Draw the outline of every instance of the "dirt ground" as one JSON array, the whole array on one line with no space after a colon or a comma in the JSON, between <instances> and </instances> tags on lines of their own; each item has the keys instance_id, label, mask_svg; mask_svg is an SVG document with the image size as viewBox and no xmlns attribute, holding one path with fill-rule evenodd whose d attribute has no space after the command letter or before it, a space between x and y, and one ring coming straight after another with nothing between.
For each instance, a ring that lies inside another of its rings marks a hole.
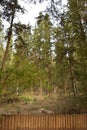
<instances>
[{"instance_id":1,"label":"dirt ground","mask_svg":"<svg viewBox=\"0 0 87 130\"><path fill-rule=\"evenodd\" d=\"M57 100L56 96L54 97L42 96L38 95L40 96L33 96L35 95L31 96L25 95L26 96L22 96L18 97L18 99L14 101L15 100L11 100L1 103L0 108L0 114L14 114L18 113L23 114L38 113L44 113L42 112L53 113L55 110Z\"/></svg>"},{"instance_id":2,"label":"dirt ground","mask_svg":"<svg viewBox=\"0 0 87 130\"><path fill-rule=\"evenodd\" d=\"M7 100L1 103L0 106L0 114L33 114L31 113L37 114L41 114L45 113L50 114L56 113L61 114L70 113L68 114L75 113L87 113L87 104L83 109L82 104L80 108L78 105L80 104L73 102L75 101L71 98L65 97L60 97L57 95L49 95L51 96L45 95L40 95L36 96L38 95L24 94L26 95L22 95L12 99Z\"/></svg>"}]
</instances>

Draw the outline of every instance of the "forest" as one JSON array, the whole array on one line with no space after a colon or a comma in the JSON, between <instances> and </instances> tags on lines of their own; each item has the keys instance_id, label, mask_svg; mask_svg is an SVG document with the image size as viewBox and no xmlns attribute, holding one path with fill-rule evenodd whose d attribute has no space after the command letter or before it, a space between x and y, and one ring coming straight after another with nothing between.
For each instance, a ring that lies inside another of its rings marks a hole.
<instances>
[{"instance_id":1,"label":"forest","mask_svg":"<svg viewBox=\"0 0 87 130\"><path fill-rule=\"evenodd\" d=\"M67 6L62 5L61 0L50 0L49 5L47 5L47 9L43 12L38 13L40 14L36 18L36 23L34 27L29 24L22 24L19 18L19 22L14 22L18 12L20 16L20 14L25 14L25 9L20 6L20 0L0 0L0 104L11 102L11 103L17 101L20 96L24 100L28 100L21 95L27 92L27 96L29 93L33 93L33 95L45 95L45 100L47 94L49 98L48 102L52 97L53 95L57 95L55 100L59 103L58 98L61 98L60 102L65 99L66 100L64 103L70 105L70 109L66 107L66 111L63 109L61 113L87 113L87 0L67 0ZM33 4L37 4L37 0L23 0L30 5L33 1ZM6 29L3 25L6 20L8 22L8 26ZM40 0L42 7L44 0ZM61 107L65 108L63 102ZM34 103L38 99L34 98ZM29 21L28 17L25 19Z\"/></svg>"}]
</instances>

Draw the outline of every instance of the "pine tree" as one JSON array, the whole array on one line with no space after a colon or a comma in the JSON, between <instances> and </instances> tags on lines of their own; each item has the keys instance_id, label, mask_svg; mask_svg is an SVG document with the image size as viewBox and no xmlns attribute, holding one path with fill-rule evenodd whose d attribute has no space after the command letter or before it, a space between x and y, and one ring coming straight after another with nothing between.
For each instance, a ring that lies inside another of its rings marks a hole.
<instances>
[{"instance_id":1,"label":"pine tree","mask_svg":"<svg viewBox=\"0 0 87 130\"><path fill-rule=\"evenodd\" d=\"M34 44L34 48L33 48L36 59L36 66L37 64L39 71L38 69L39 84L40 88L43 88L45 86L46 89L46 85L47 86L51 87L51 80L52 76L51 78L52 74L51 74L52 72L51 71L52 67L51 69L52 65L51 67L52 63L52 47L51 36L52 24L51 22L48 14L43 15L41 12L37 18L37 25L34 31L34 37L33 35Z\"/></svg>"},{"instance_id":2,"label":"pine tree","mask_svg":"<svg viewBox=\"0 0 87 130\"><path fill-rule=\"evenodd\" d=\"M87 43L87 39L86 37L87 31L86 27L87 29L86 21L85 16L86 18L85 10L86 12L86 7L85 0L84 1L80 1L80 2L77 0L76 1L70 0L72 1L68 1L69 5L70 17L72 24L72 28L74 36L73 39L74 37L74 42L76 45L76 55L77 67L76 72L77 80L79 83L78 87L80 88L78 89L85 92L86 90L86 77L87 73L86 71L87 65L86 67L87 59L86 61L87 57L87 52L86 54L87 50L86 47ZM83 16L84 13L84 18Z\"/></svg>"}]
</instances>

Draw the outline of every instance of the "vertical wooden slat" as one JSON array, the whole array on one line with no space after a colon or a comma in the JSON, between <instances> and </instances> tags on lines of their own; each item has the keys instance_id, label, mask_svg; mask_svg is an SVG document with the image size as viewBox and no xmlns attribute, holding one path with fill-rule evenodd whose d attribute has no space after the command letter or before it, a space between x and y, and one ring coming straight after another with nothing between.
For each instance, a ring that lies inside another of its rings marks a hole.
<instances>
[{"instance_id":1,"label":"vertical wooden slat","mask_svg":"<svg viewBox=\"0 0 87 130\"><path fill-rule=\"evenodd\" d=\"M54 115L55 125L55 130L56 130L56 115Z\"/></svg>"},{"instance_id":2,"label":"vertical wooden slat","mask_svg":"<svg viewBox=\"0 0 87 130\"><path fill-rule=\"evenodd\" d=\"M4 126L5 124L5 130L7 130L9 127L9 119L8 121L9 117L10 116L5 116L5 121Z\"/></svg>"},{"instance_id":3,"label":"vertical wooden slat","mask_svg":"<svg viewBox=\"0 0 87 130\"><path fill-rule=\"evenodd\" d=\"M30 124L29 125L30 127L29 128L31 129L31 115L29 115L29 120Z\"/></svg>"},{"instance_id":4,"label":"vertical wooden slat","mask_svg":"<svg viewBox=\"0 0 87 130\"><path fill-rule=\"evenodd\" d=\"M20 115L17 116L18 120L18 130L21 124L20 123Z\"/></svg>"},{"instance_id":5,"label":"vertical wooden slat","mask_svg":"<svg viewBox=\"0 0 87 130\"><path fill-rule=\"evenodd\" d=\"M74 115L75 119L75 128L78 129L79 125L78 127L79 123L78 125L78 113L75 117Z\"/></svg>"},{"instance_id":6,"label":"vertical wooden slat","mask_svg":"<svg viewBox=\"0 0 87 130\"><path fill-rule=\"evenodd\" d=\"M26 125L26 120L27 122L26 118L26 114L24 117L24 130L26 130L27 126Z\"/></svg>"},{"instance_id":7,"label":"vertical wooden slat","mask_svg":"<svg viewBox=\"0 0 87 130\"><path fill-rule=\"evenodd\" d=\"M49 130L49 115L47 115L46 118L46 129Z\"/></svg>"},{"instance_id":8,"label":"vertical wooden slat","mask_svg":"<svg viewBox=\"0 0 87 130\"><path fill-rule=\"evenodd\" d=\"M26 124L25 122L26 126L25 126L28 130L28 116L26 114Z\"/></svg>"},{"instance_id":9,"label":"vertical wooden slat","mask_svg":"<svg viewBox=\"0 0 87 130\"><path fill-rule=\"evenodd\" d=\"M14 130L18 129L17 128L17 115L15 115L14 118L14 127L15 129Z\"/></svg>"},{"instance_id":10,"label":"vertical wooden slat","mask_svg":"<svg viewBox=\"0 0 87 130\"><path fill-rule=\"evenodd\" d=\"M71 130L73 129L73 116L71 114Z\"/></svg>"},{"instance_id":11,"label":"vertical wooden slat","mask_svg":"<svg viewBox=\"0 0 87 130\"><path fill-rule=\"evenodd\" d=\"M87 126L87 122L86 118L87 116L86 115L82 116L84 117L84 127L86 130Z\"/></svg>"},{"instance_id":12,"label":"vertical wooden slat","mask_svg":"<svg viewBox=\"0 0 87 130\"><path fill-rule=\"evenodd\" d=\"M22 121L21 124L23 130L24 128L24 122L25 124L24 119L24 115L22 115Z\"/></svg>"},{"instance_id":13,"label":"vertical wooden slat","mask_svg":"<svg viewBox=\"0 0 87 130\"><path fill-rule=\"evenodd\" d=\"M56 114L55 119L55 126L57 130L58 128L58 116Z\"/></svg>"},{"instance_id":14,"label":"vertical wooden slat","mask_svg":"<svg viewBox=\"0 0 87 130\"><path fill-rule=\"evenodd\" d=\"M28 130L28 115L26 115L26 127Z\"/></svg>"},{"instance_id":15,"label":"vertical wooden slat","mask_svg":"<svg viewBox=\"0 0 87 130\"><path fill-rule=\"evenodd\" d=\"M9 115L8 122L9 126L8 124L9 127L8 128L12 130L12 121L11 123L12 119L11 121L11 115Z\"/></svg>"},{"instance_id":16,"label":"vertical wooden slat","mask_svg":"<svg viewBox=\"0 0 87 130\"><path fill-rule=\"evenodd\" d=\"M4 125L5 121L5 116L6 115L2 116L2 130L5 130L5 123Z\"/></svg>"},{"instance_id":17,"label":"vertical wooden slat","mask_svg":"<svg viewBox=\"0 0 87 130\"><path fill-rule=\"evenodd\" d=\"M82 118L83 121L82 128L85 128L85 120L84 119L85 115L83 115Z\"/></svg>"},{"instance_id":18,"label":"vertical wooden slat","mask_svg":"<svg viewBox=\"0 0 87 130\"><path fill-rule=\"evenodd\" d=\"M56 129L55 124L55 115L53 115L53 129L55 130Z\"/></svg>"},{"instance_id":19,"label":"vertical wooden slat","mask_svg":"<svg viewBox=\"0 0 87 130\"><path fill-rule=\"evenodd\" d=\"M35 115L34 118L34 124L35 124L34 128L37 130L38 128L38 116Z\"/></svg>"},{"instance_id":20,"label":"vertical wooden slat","mask_svg":"<svg viewBox=\"0 0 87 130\"><path fill-rule=\"evenodd\" d=\"M82 128L85 128L85 124L84 117L86 115L82 115Z\"/></svg>"},{"instance_id":21,"label":"vertical wooden slat","mask_svg":"<svg viewBox=\"0 0 87 130\"><path fill-rule=\"evenodd\" d=\"M56 115L54 115L54 129L56 130Z\"/></svg>"},{"instance_id":22,"label":"vertical wooden slat","mask_svg":"<svg viewBox=\"0 0 87 130\"><path fill-rule=\"evenodd\" d=\"M81 118L82 116L83 115L79 114L77 116L77 127L75 128L79 129L82 128L81 122Z\"/></svg>"},{"instance_id":23,"label":"vertical wooden slat","mask_svg":"<svg viewBox=\"0 0 87 130\"><path fill-rule=\"evenodd\" d=\"M38 130L40 129L40 116L38 114Z\"/></svg>"},{"instance_id":24,"label":"vertical wooden slat","mask_svg":"<svg viewBox=\"0 0 87 130\"><path fill-rule=\"evenodd\" d=\"M74 113L72 116L73 126L73 130L75 128L75 124L76 120L74 117Z\"/></svg>"},{"instance_id":25,"label":"vertical wooden slat","mask_svg":"<svg viewBox=\"0 0 87 130\"><path fill-rule=\"evenodd\" d=\"M36 121L35 120L36 116L34 114L33 116L33 129L35 130L36 126ZM35 125L34 126L34 124L35 124Z\"/></svg>"},{"instance_id":26,"label":"vertical wooden slat","mask_svg":"<svg viewBox=\"0 0 87 130\"><path fill-rule=\"evenodd\" d=\"M29 119L29 115L27 115L28 127L27 125L28 129L30 124Z\"/></svg>"},{"instance_id":27,"label":"vertical wooden slat","mask_svg":"<svg viewBox=\"0 0 87 130\"><path fill-rule=\"evenodd\" d=\"M44 123L44 115L42 115L42 130L45 128Z\"/></svg>"},{"instance_id":28,"label":"vertical wooden slat","mask_svg":"<svg viewBox=\"0 0 87 130\"><path fill-rule=\"evenodd\" d=\"M41 130L43 130L42 123L42 114L40 118L41 124Z\"/></svg>"},{"instance_id":29,"label":"vertical wooden slat","mask_svg":"<svg viewBox=\"0 0 87 130\"><path fill-rule=\"evenodd\" d=\"M25 130L25 115L23 115L23 129Z\"/></svg>"},{"instance_id":30,"label":"vertical wooden slat","mask_svg":"<svg viewBox=\"0 0 87 130\"><path fill-rule=\"evenodd\" d=\"M56 127L58 130L59 126L59 116L56 116Z\"/></svg>"},{"instance_id":31,"label":"vertical wooden slat","mask_svg":"<svg viewBox=\"0 0 87 130\"><path fill-rule=\"evenodd\" d=\"M60 125L59 123L61 130L62 128L62 123L61 125L62 121L61 123L62 118L61 114L59 119Z\"/></svg>"},{"instance_id":32,"label":"vertical wooden slat","mask_svg":"<svg viewBox=\"0 0 87 130\"><path fill-rule=\"evenodd\" d=\"M82 113L80 116L79 127L80 128L82 128L83 125L82 122L83 124L82 119Z\"/></svg>"},{"instance_id":33,"label":"vertical wooden slat","mask_svg":"<svg viewBox=\"0 0 87 130\"><path fill-rule=\"evenodd\" d=\"M79 129L82 128L82 115L78 115L78 119Z\"/></svg>"},{"instance_id":34,"label":"vertical wooden slat","mask_svg":"<svg viewBox=\"0 0 87 130\"><path fill-rule=\"evenodd\" d=\"M0 129L2 129L2 114L0 117Z\"/></svg>"},{"instance_id":35,"label":"vertical wooden slat","mask_svg":"<svg viewBox=\"0 0 87 130\"><path fill-rule=\"evenodd\" d=\"M30 130L30 115L28 115L28 127Z\"/></svg>"}]
</instances>

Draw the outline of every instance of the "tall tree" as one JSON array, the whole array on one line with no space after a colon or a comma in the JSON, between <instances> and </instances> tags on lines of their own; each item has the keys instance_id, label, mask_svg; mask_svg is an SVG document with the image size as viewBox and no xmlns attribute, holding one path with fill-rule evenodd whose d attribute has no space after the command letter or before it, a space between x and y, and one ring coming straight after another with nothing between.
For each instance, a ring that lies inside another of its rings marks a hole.
<instances>
[{"instance_id":1,"label":"tall tree","mask_svg":"<svg viewBox=\"0 0 87 130\"><path fill-rule=\"evenodd\" d=\"M5 44L6 42L6 48L5 46L4 51L0 67L0 72L1 70L2 75L0 75L0 83L3 89L6 88L6 84L5 80L6 81L5 79L7 79L9 74L11 73L9 72L8 74L7 70L8 72L7 67L7 62L8 62L10 58L10 54L9 56L11 49L10 50L11 46L14 46L10 44L12 44L12 34L14 21L16 13L19 11L23 12L23 10L18 3L18 1L16 0L5 0L7 1L2 1L0 4L2 14L1 18L2 16L2 19L6 20L8 22L9 28L7 28L6 33L6 35L4 39L6 39Z\"/></svg>"},{"instance_id":2,"label":"tall tree","mask_svg":"<svg viewBox=\"0 0 87 130\"><path fill-rule=\"evenodd\" d=\"M39 79L40 85L41 87L45 85L42 84L46 84L45 86L49 86L51 85L50 81L51 83L50 77L51 79L51 69L52 65L51 67L52 59L52 47L51 36L52 24L51 22L48 14L43 15L41 12L37 18L37 25L34 31L34 50L37 61L37 64L39 68L39 71L43 70L42 76L40 74ZM45 74L44 76L47 78L43 80L43 78L41 80L41 77L43 77L43 72ZM44 80L44 83L43 82Z\"/></svg>"},{"instance_id":3,"label":"tall tree","mask_svg":"<svg viewBox=\"0 0 87 130\"><path fill-rule=\"evenodd\" d=\"M3 29L1 17L0 20L0 66L2 61L4 50L3 44L4 38Z\"/></svg>"},{"instance_id":4,"label":"tall tree","mask_svg":"<svg viewBox=\"0 0 87 130\"><path fill-rule=\"evenodd\" d=\"M7 42L6 47L3 58L1 68L2 72L5 68L5 65L7 58L8 53L10 44L12 33L12 29L15 16L16 12L17 11L21 9L22 8L18 5L18 1L16 0L9 1L11 0L7 1L5 1L1 2L2 8L3 9L2 12L2 17L6 19L10 24L10 26L8 30L7 37Z\"/></svg>"},{"instance_id":5,"label":"tall tree","mask_svg":"<svg viewBox=\"0 0 87 130\"><path fill-rule=\"evenodd\" d=\"M86 83L85 85L86 81L86 77L87 73L86 71L87 65L86 67L87 59L86 61L87 57L87 52L86 54L87 50L86 48L87 42L87 37L86 39L87 31L87 26L85 16L86 18L86 2L87 1L83 0L79 2L78 0L74 1L72 0L70 1L68 0L69 5L70 17L72 24L72 28L74 36L73 39L74 37L74 43L76 44L76 48L77 66L78 66L76 70L77 80L78 78L79 84L79 89L81 90L83 88L83 91L86 91L86 85L85 87ZM83 87L81 87L82 85Z\"/></svg>"}]
</instances>

